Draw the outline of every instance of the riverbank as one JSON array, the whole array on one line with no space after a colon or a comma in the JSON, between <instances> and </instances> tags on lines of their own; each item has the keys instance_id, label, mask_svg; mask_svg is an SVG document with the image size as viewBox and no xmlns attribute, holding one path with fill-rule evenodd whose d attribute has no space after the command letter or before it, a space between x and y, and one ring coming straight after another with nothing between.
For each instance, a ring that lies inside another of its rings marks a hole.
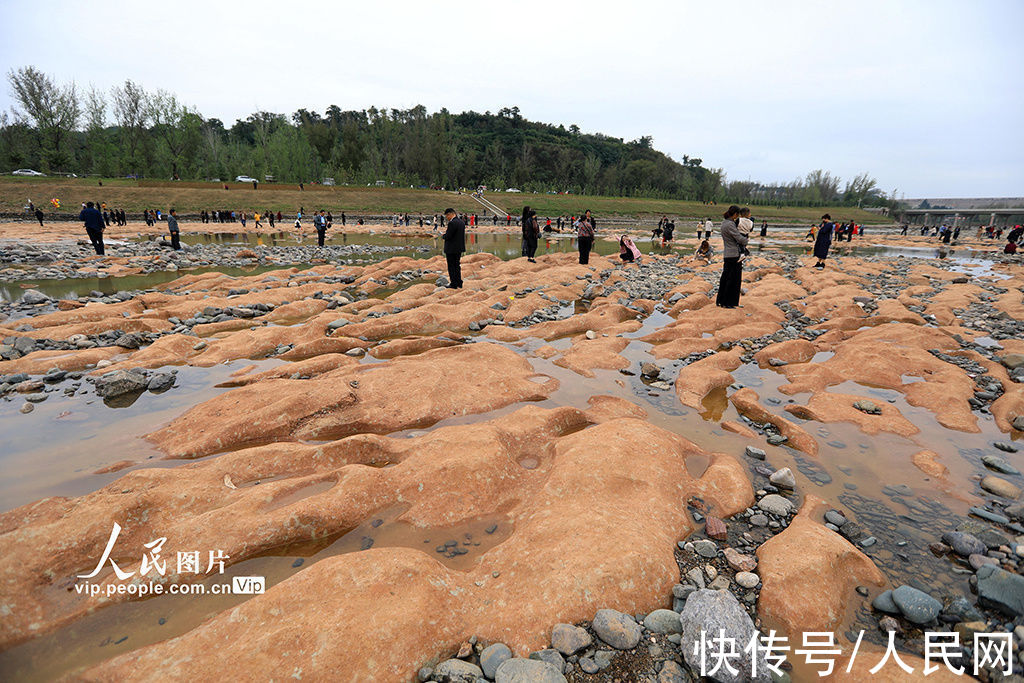
<instances>
[{"instance_id":1,"label":"riverbank","mask_svg":"<svg viewBox=\"0 0 1024 683\"><path fill-rule=\"evenodd\" d=\"M846 658L860 630L874 665L892 630L902 657L920 671L924 630L1010 632L1024 621L1024 532L1017 455L1024 412L1024 267L1000 256L971 261L837 251L821 272L797 245L767 244L745 262L742 309L713 306L720 267L645 243L643 265L621 266L613 241L581 267L569 239L532 263L483 251L464 257L465 290L447 290L443 256L372 254L365 244L264 246L242 257L240 245L191 245L180 255L147 240L114 246L123 267L203 256L212 270L113 292L38 293L4 304L0 335L0 426L4 430L0 566L10 611L0 638L0 666L21 676L119 678L203 676L228 656L241 677L344 672L358 679L444 678L448 669L487 672L503 651L548 662L541 674L583 681L640 676L672 681L698 669L688 654L700 629L726 628L737 637L775 628L796 644L804 631L833 631ZM230 583L232 577L265 576L266 594L90 598L75 586L120 584L109 568L86 580L116 520L122 527L116 560L124 570L140 572L144 543L163 537L162 557L193 550L226 554L224 574L193 573L172 565L147 577L166 587ZM74 262L85 245L57 243L47 267ZM221 256L260 266L260 272L219 274ZM791 654L793 679L814 680L816 675ZM273 263L302 255L301 268Z\"/></svg>"}]
</instances>

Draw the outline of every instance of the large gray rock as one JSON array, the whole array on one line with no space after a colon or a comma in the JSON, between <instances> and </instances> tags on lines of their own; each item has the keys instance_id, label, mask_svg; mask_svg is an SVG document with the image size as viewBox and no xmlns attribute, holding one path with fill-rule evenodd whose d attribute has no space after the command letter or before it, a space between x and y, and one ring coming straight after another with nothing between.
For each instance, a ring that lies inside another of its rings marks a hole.
<instances>
[{"instance_id":1,"label":"large gray rock","mask_svg":"<svg viewBox=\"0 0 1024 683\"><path fill-rule=\"evenodd\" d=\"M1024 615L1024 577L1014 574L994 565L986 564L979 568L976 574L979 600L984 604L991 605L1007 615L1016 616Z\"/></svg>"},{"instance_id":2,"label":"large gray rock","mask_svg":"<svg viewBox=\"0 0 1024 683\"><path fill-rule=\"evenodd\" d=\"M479 678L483 676L483 671L477 666L471 663L457 659L449 659L439 664L434 670L433 679L441 683L474 683Z\"/></svg>"},{"instance_id":3,"label":"large gray rock","mask_svg":"<svg viewBox=\"0 0 1024 683\"><path fill-rule=\"evenodd\" d=\"M498 668L494 679L496 683L566 683L566 677L549 663L535 659L513 658L505 661Z\"/></svg>"},{"instance_id":4,"label":"large gray rock","mask_svg":"<svg viewBox=\"0 0 1024 683\"><path fill-rule=\"evenodd\" d=\"M561 623L555 625L552 630L551 639L551 643L552 647L565 655L571 655L589 646L592 642L592 638L588 632L584 629L570 624Z\"/></svg>"},{"instance_id":5,"label":"large gray rock","mask_svg":"<svg viewBox=\"0 0 1024 683\"><path fill-rule=\"evenodd\" d=\"M24 292L22 296L22 302L31 305L41 304L50 301L50 297L35 289L29 289Z\"/></svg>"},{"instance_id":6,"label":"large gray rock","mask_svg":"<svg viewBox=\"0 0 1024 683\"><path fill-rule=\"evenodd\" d=\"M494 643L483 650L480 655L480 666L485 676L490 679L494 679L497 670L502 663L507 660L512 658L512 652L504 643Z\"/></svg>"},{"instance_id":7,"label":"large gray rock","mask_svg":"<svg viewBox=\"0 0 1024 683\"><path fill-rule=\"evenodd\" d=\"M964 557L968 557L972 554L982 554L986 553L987 549L986 545L976 537L965 532L953 531L943 534L942 541L951 547L957 555Z\"/></svg>"},{"instance_id":8,"label":"large gray rock","mask_svg":"<svg viewBox=\"0 0 1024 683\"><path fill-rule=\"evenodd\" d=\"M757 504L758 508L764 511L777 516L786 516L793 510L793 503L777 494L768 494L759 500Z\"/></svg>"},{"instance_id":9,"label":"large gray rock","mask_svg":"<svg viewBox=\"0 0 1024 683\"><path fill-rule=\"evenodd\" d=\"M745 649L756 631L748 614L729 591L700 590L690 595L681 615L682 631L681 648L686 662L693 672L699 673L701 668L700 656L695 650L695 645L701 642L701 634L704 633L704 641L709 647L711 638L723 631L726 638L733 638L740 657L730 661L739 674L733 674L722 666L711 678L722 683L738 683L751 680L760 683L767 683L771 680L763 652L758 652L757 677L750 677L754 667L750 653Z\"/></svg>"},{"instance_id":10,"label":"large gray rock","mask_svg":"<svg viewBox=\"0 0 1024 683\"><path fill-rule=\"evenodd\" d=\"M681 633L681 624L679 614L671 610L663 609L659 609L653 611L646 616L644 620L644 626L650 631L654 633L664 634Z\"/></svg>"},{"instance_id":11,"label":"large gray rock","mask_svg":"<svg viewBox=\"0 0 1024 683\"><path fill-rule=\"evenodd\" d=\"M926 624L934 620L942 610L942 604L924 592L907 585L902 585L892 591L892 600L906 619L916 624Z\"/></svg>"},{"instance_id":12,"label":"large gray rock","mask_svg":"<svg viewBox=\"0 0 1024 683\"><path fill-rule=\"evenodd\" d=\"M597 612L592 624L594 630L602 641L621 651L631 649L639 643L642 632L641 628L631 616L611 609L602 609Z\"/></svg>"},{"instance_id":13,"label":"large gray rock","mask_svg":"<svg viewBox=\"0 0 1024 683\"><path fill-rule=\"evenodd\" d=\"M102 376L96 380L96 388L97 394L104 398L109 398L144 390L148 387L149 380L144 373L134 370L119 370Z\"/></svg>"}]
</instances>

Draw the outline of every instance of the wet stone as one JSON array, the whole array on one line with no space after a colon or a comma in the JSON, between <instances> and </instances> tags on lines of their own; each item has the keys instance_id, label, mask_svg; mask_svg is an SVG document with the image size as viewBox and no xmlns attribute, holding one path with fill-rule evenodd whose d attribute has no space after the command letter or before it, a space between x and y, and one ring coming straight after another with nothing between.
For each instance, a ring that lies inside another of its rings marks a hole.
<instances>
[{"instance_id":1,"label":"wet stone","mask_svg":"<svg viewBox=\"0 0 1024 683\"><path fill-rule=\"evenodd\" d=\"M636 623L632 617L612 609L600 609L597 613L592 623L594 631L602 641L621 651L631 649L639 643L642 631L640 626Z\"/></svg>"},{"instance_id":2,"label":"wet stone","mask_svg":"<svg viewBox=\"0 0 1024 683\"><path fill-rule=\"evenodd\" d=\"M996 471L1004 474L1019 475L1020 471L1003 458L995 455L986 455L981 458L982 462L989 468Z\"/></svg>"},{"instance_id":3,"label":"wet stone","mask_svg":"<svg viewBox=\"0 0 1024 683\"><path fill-rule=\"evenodd\" d=\"M910 586L903 585L892 591L892 600L906 619L916 624L925 624L934 620L940 612L942 607L941 603L924 592Z\"/></svg>"}]
</instances>

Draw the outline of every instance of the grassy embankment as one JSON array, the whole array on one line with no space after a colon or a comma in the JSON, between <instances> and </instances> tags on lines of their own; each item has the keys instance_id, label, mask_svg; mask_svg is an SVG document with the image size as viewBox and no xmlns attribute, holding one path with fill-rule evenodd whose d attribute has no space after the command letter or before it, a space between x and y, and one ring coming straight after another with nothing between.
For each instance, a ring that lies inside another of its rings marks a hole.
<instances>
[{"instance_id":1,"label":"grassy embankment","mask_svg":"<svg viewBox=\"0 0 1024 683\"><path fill-rule=\"evenodd\" d=\"M342 186L330 187L316 185L300 190L297 185L262 183L256 191L248 184L229 182L225 191L223 183L152 181L117 179L97 179L37 178L0 176L0 213L21 213L29 198L49 215L54 214L50 198L61 200L61 214L77 213L80 203L91 200L136 213L148 208L165 210L172 207L185 214L204 210L272 210L292 214L301 206L308 212L322 208L337 213L344 211L355 214L385 214L399 212L434 214L450 206L461 211L483 213L483 207L467 195L423 189ZM663 215L683 219L711 217L716 223L725 207L689 201L620 197L495 193L487 195L496 205L516 215L525 204L533 207L541 217L574 214L588 208L597 216L655 218ZM774 222L808 224L817 221L823 213L829 212L836 220L853 220L867 224L891 223L889 218L851 207L783 207L752 207L755 218Z\"/></svg>"}]
</instances>

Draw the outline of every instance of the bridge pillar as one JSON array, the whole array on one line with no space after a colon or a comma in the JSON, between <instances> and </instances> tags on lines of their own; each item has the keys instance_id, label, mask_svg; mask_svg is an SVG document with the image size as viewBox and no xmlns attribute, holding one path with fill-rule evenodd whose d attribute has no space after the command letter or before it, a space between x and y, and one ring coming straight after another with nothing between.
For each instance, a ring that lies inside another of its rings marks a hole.
<instances>
[{"instance_id":1,"label":"bridge pillar","mask_svg":"<svg viewBox=\"0 0 1024 683\"><path fill-rule=\"evenodd\" d=\"M994 226L996 222L996 213L994 212L990 214L989 226L990 225Z\"/></svg>"}]
</instances>

